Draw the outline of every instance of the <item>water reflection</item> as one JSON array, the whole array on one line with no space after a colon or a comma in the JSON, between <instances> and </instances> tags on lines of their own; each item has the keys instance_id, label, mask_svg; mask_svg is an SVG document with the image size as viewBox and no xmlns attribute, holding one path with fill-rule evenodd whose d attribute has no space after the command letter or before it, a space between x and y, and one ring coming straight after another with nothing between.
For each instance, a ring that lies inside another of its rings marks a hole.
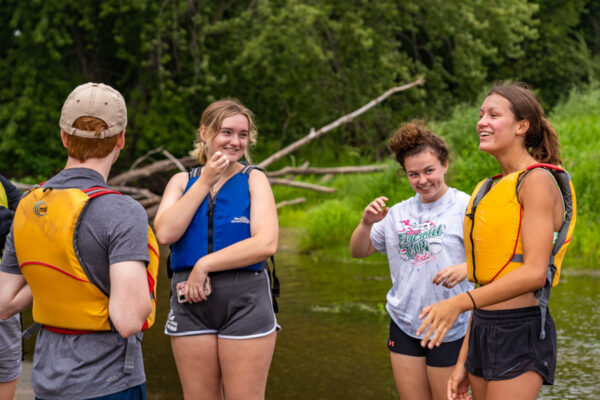
<instances>
[{"instance_id":1,"label":"water reflection","mask_svg":"<svg viewBox=\"0 0 600 400\"><path fill-rule=\"evenodd\" d=\"M383 257L369 262L341 263L335 260L321 260L308 256L280 253L277 256L277 271L282 283L282 295L278 319L283 328L279 335L267 389L267 399L397 399L386 345L388 318L383 307L389 285L388 268ZM550 309L557 325L559 346L557 373L554 386L542 388L539 399L600 399L600 312L600 275L569 273L568 268L559 284L553 291ZM182 395L168 337L162 333L168 310L169 282L162 273L159 285L159 304L156 326L146 333L143 343L147 378L148 396L150 400L170 400L181 399ZM28 341L26 359L30 359L34 342Z\"/></svg>"}]
</instances>

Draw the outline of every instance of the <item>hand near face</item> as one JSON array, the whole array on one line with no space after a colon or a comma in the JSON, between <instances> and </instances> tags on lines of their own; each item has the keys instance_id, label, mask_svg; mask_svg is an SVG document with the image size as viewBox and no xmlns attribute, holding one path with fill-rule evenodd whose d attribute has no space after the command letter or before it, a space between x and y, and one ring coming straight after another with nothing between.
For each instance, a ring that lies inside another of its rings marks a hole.
<instances>
[{"instance_id":1,"label":"hand near face","mask_svg":"<svg viewBox=\"0 0 600 400\"><path fill-rule=\"evenodd\" d=\"M387 214L389 207L386 207L385 202L389 200L386 196L381 196L372 201L365 209L363 214L362 221L364 224L371 225L376 222L381 221Z\"/></svg>"},{"instance_id":2,"label":"hand near face","mask_svg":"<svg viewBox=\"0 0 600 400\"><path fill-rule=\"evenodd\" d=\"M214 184L223 176L229 165L229 161L226 155L222 154L220 151L216 151L210 158L202 170L202 174L206 176L212 186Z\"/></svg>"}]
</instances>

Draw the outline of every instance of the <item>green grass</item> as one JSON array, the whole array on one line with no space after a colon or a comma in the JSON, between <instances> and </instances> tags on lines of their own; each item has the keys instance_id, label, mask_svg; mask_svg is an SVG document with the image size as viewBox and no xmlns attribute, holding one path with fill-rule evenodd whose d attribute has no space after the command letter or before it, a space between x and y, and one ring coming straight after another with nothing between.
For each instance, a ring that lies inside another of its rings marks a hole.
<instances>
[{"instance_id":1,"label":"green grass","mask_svg":"<svg viewBox=\"0 0 600 400\"><path fill-rule=\"evenodd\" d=\"M339 175L324 183L320 177L298 177L304 181L335 187L337 193L325 194L304 190L278 186L274 190L277 201L299 197L307 197L305 204L280 208L280 225L299 228L298 247L302 252L318 252L335 257L348 258L348 243L353 230L360 220L365 206L377 196L388 196L390 206L414 195L399 167L391 157L382 164L387 168L384 172L367 174ZM578 216L574 239L570 246L565 264L573 268L597 268L596 258L600 244L600 150L600 87L593 85L587 88L572 91L565 102L558 104L548 118L557 130L561 144L561 155L566 169L571 173L576 191L578 207ZM494 158L478 150L478 140L475 127L479 111L479 104L458 106L447 121L435 121L428 123L431 129L445 138L451 148L452 162L446 179L449 185L470 194L477 182L501 171ZM353 154L345 159L355 159ZM370 160L360 160L366 164Z\"/></svg>"}]
</instances>

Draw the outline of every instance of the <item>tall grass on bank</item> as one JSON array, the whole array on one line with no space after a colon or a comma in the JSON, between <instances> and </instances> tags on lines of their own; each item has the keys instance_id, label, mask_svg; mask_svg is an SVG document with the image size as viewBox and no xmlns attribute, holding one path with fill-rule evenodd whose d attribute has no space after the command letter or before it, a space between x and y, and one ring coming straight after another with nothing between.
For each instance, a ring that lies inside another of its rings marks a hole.
<instances>
[{"instance_id":1,"label":"tall grass on bank","mask_svg":"<svg viewBox=\"0 0 600 400\"><path fill-rule=\"evenodd\" d=\"M300 206L285 207L280 210L280 225L299 228L298 245L300 251L309 252L318 251L333 256L349 257L348 244L352 232L360 220L365 206L376 197L384 195L389 198L389 206L408 198L414 195L400 167L391 157L383 163L387 167L385 172L362 175L338 175L326 184L337 189L335 194L308 193L294 188L274 187L275 195L278 201L302 196L307 198L307 202ZM588 88L572 91L566 100L558 105L548 117L558 132L561 145L561 154L565 168L571 173L577 194L578 216L574 239L571 244L565 264L573 268L596 268L598 249L600 245L600 170L599 166L600 150L600 87L593 86ZM431 122L428 127L445 138L451 149L451 162L446 182L451 186L470 194L476 184L482 179L500 172L500 168L493 157L478 150L478 139L475 128L479 113L479 104L474 106L464 105L457 108L448 120ZM311 177L305 181L319 183L321 178Z\"/></svg>"}]
</instances>

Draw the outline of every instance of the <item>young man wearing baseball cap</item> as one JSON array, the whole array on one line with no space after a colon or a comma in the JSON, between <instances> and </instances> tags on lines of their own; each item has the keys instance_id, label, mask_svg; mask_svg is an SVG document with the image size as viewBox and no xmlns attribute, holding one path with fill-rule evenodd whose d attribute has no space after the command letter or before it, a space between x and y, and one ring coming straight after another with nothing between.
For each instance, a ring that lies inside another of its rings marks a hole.
<instances>
[{"instance_id":1,"label":"young man wearing baseball cap","mask_svg":"<svg viewBox=\"0 0 600 400\"><path fill-rule=\"evenodd\" d=\"M45 327L39 331L35 346L32 382L36 398L45 400L60 399L145 399L145 378L139 334L152 310L146 266L150 262L148 221L144 208L130 197L111 191L106 182L111 168L124 146L127 115L125 102L121 94L110 86L97 83L88 83L75 88L63 105L60 121L62 143L69 153L64 169L37 188L33 189L21 199L0 266L0 318L5 318L28 307L33 303L33 319Z\"/></svg>"}]
</instances>

